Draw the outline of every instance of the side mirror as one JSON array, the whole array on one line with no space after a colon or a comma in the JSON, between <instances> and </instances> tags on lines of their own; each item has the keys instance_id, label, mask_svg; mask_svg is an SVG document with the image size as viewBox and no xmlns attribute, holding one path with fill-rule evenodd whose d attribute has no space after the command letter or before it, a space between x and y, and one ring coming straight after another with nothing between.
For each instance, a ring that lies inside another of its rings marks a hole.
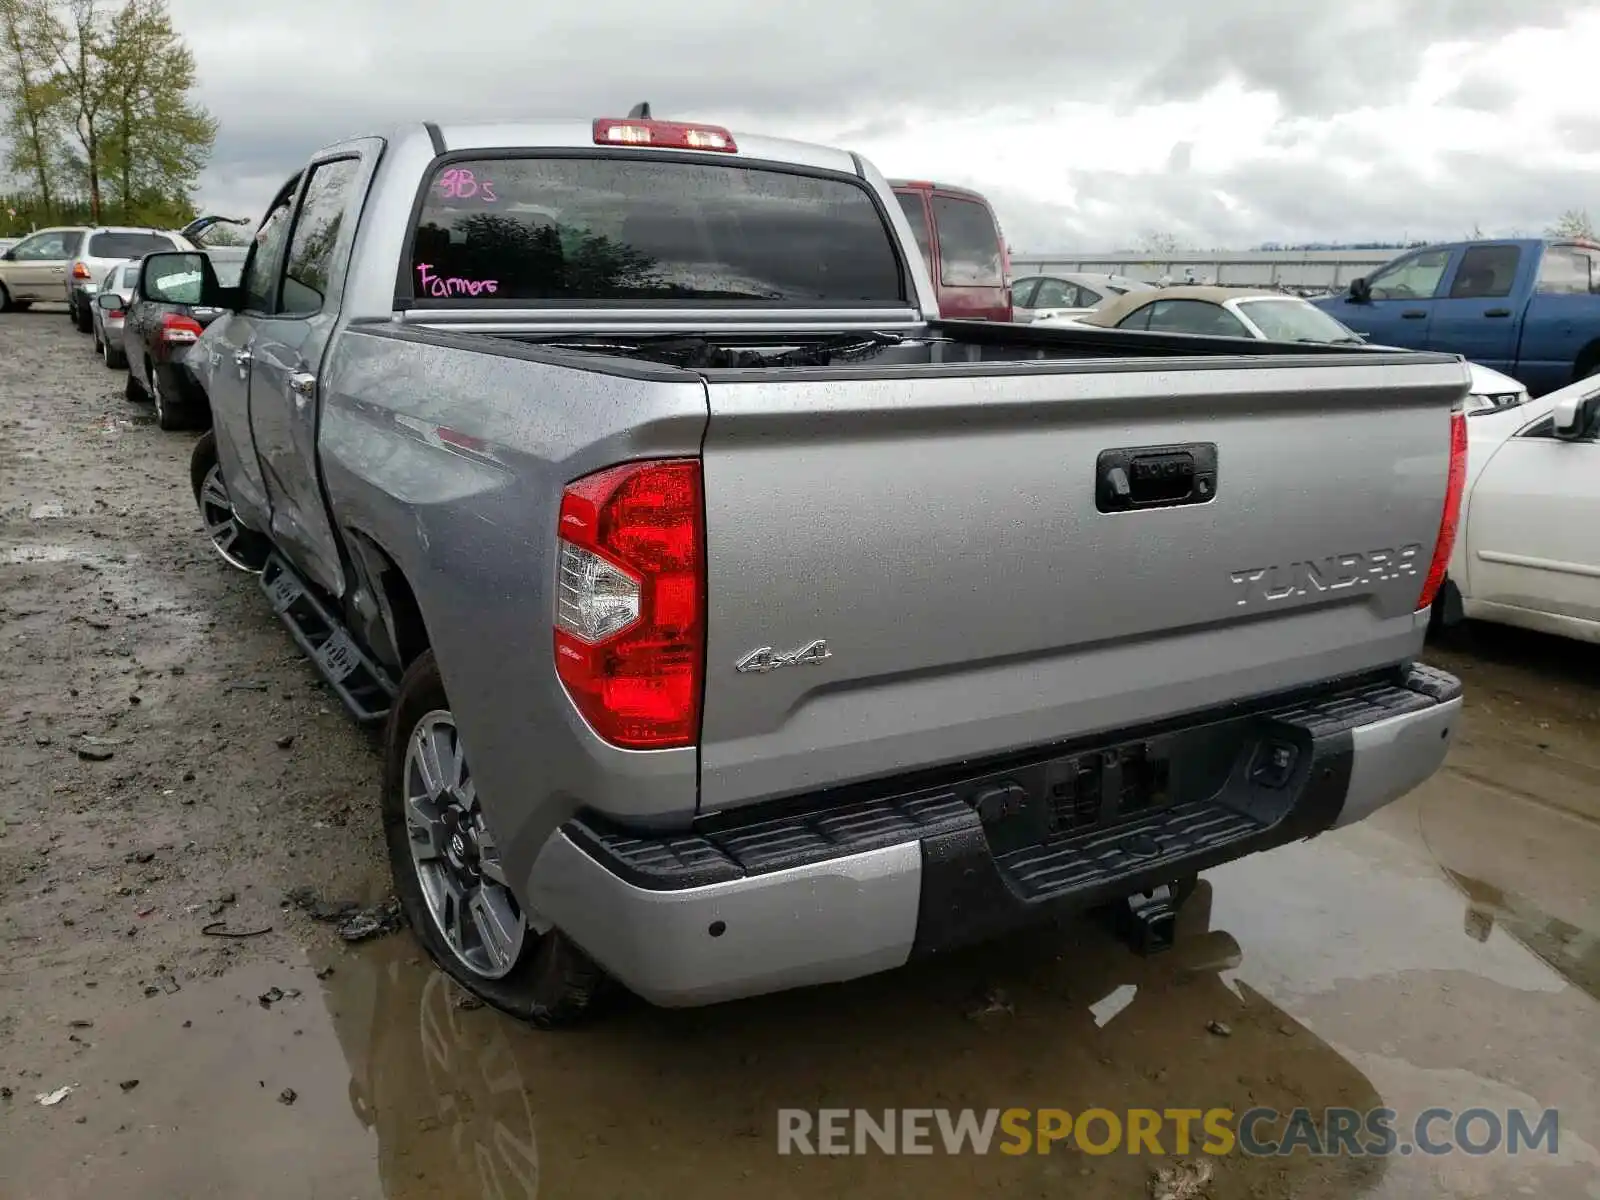
<instances>
[{"instance_id":1,"label":"side mirror","mask_svg":"<svg viewBox=\"0 0 1600 1200\"><path fill-rule=\"evenodd\" d=\"M1357 277L1350 282L1348 298L1353 303L1362 304L1371 303L1371 291L1369 281L1364 277Z\"/></svg>"},{"instance_id":2,"label":"side mirror","mask_svg":"<svg viewBox=\"0 0 1600 1200\"><path fill-rule=\"evenodd\" d=\"M1600 413L1600 391L1586 396L1578 394L1563 397L1552 406L1553 433L1556 438L1564 440L1582 440L1590 434Z\"/></svg>"},{"instance_id":3,"label":"side mirror","mask_svg":"<svg viewBox=\"0 0 1600 1200\"><path fill-rule=\"evenodd\" d=\"M103 310L110 312L122 311L123 306L123 298L115 292L99 292L96 297L96 305Z\"/></svg>"},{"instance_id":4,"label":"side mirror","mask_svg":"<svg viewBox=\"0 0 1600 1200\"><path fill-rule=\"evenodd\" d=\"M15 254L13 248L9 248L0 254L0 260L9 261L15 261Z\"/></svg>"},{"instance_id":5,"label":"side mirror","mask_svg":"<svg viewBox=\"0 0 1600 1200\"><path fill-rule=\"evenodd\" d=\"M223 307L222 290L208 256L198 252L160 252L143 257L136 294L138 298L160 303L217 307Z\"/></svg>"}]
</instances>

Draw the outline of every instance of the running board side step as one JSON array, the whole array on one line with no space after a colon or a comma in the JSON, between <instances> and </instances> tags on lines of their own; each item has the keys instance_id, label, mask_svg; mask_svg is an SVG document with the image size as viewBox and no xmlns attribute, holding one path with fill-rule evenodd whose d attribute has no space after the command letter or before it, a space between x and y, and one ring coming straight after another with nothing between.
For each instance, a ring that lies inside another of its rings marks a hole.
<instances>
[{"instance_id":1,"label":"running board side step","mask_svg":"<svg viewBox=\"0 0 1600 1200\"><path fill-rule=\"evenodd\" d=\"M276 551L269 556L260 574L260 585L297 644L317 668L359 723L374 724L385 720L398 688L385 671L362 650L341 622L330 613L304 581Z\"/></svg>"}]
</instances>

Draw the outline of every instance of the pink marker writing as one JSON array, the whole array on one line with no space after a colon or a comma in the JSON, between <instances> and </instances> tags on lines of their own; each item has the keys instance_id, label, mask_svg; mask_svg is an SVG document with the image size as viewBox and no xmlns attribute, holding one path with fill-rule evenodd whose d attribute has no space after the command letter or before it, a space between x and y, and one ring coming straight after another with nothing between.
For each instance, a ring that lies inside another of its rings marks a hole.
<instances>
[{"instance_id":1,"label":"pink marker writing","mask_svg":"<svg viewBox=\"0 0 1600 1200\"><path fill-rule=\"evenodd\" d=\"M458 277L439 277L433 273L432 264L418 263L421 292L431 297L442 298L465 296L494 295L498 290L498 280L477 280Z\"/></svg>"},{"instance_id":2,"label":"pink marker writing","mask_svg":"<svg viewBox=\"0 0 1600 1200\"><path fill-rule=\"evenodd\" d=\"M491 203L497 200L492 181L486 179L478 180L472 170L463 168L450 168L442 172L438 184L443 197L450 199L469 199L477 197Z\"/></svg>"}]
</instances>

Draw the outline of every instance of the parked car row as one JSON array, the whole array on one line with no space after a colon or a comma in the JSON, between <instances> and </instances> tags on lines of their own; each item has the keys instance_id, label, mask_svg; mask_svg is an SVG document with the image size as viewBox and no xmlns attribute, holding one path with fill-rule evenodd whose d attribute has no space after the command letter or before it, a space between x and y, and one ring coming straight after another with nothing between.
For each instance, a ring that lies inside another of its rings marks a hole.
<instances>
[{"instance_id":1,"label":"parked car row","mask_svg":"<svg viewBox=\"0 0 1600 1200\"><path fill-rule=\"evenodd\" d=\"M1365 345L1367 340L1306 300L1275 291L1200 286L1147 289L1111 299L1089 312L1043 319L1042 324L1070 324L1105 328L1316 344ZM1520 405L1528 400L1528 390L1516 380L1477 363L1467 363L1473 382L1465 405L1468 416Z\"/></svg>"},{"instance_id":2,"label":"parked car row","mask_svg":"<svg viewBox=\"0 0 1600 1200\"><path fill-rule=\"evenodd\" d=\"M209 424L210 414L208 400L185 364L185 357L220 310L200 304L202 274L197 270L160 267L171 259L158 259L156 275L145 280L145 259L133 258L107 265L89 310L95 351L108 368L129 371L125 391L129 400L152 403L159 427L170 430ZM246 248L214 247L198 252L224 287L238 284L247 254Z\"/></svg>"},{"instance_id":3,"label":"parked car row","mask_svg":"<svg viewBox=\"0 0 1600 1200\"><path fill-rule=\"evenodd\" d=\"M67 226L38 230L0 252L0 311L23 310L38 302L66 302L70 319L82 333L92 331L91 303L106 273L114 264L157 250L191 250L197 247L180 233L144 228L113 226Z\"/></svg>"}]
</instances>

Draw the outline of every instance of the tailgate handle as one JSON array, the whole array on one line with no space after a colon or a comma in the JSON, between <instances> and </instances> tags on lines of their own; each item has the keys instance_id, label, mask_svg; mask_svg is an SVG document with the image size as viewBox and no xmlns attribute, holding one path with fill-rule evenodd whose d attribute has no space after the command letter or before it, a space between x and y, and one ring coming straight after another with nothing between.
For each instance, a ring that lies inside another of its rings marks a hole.
<instances>
[{"instance_id":1,"label":"tailgate handle","mask_svg":"<svg viewBox=\"0 0 1600 1200\"><path fill-rule=\"evenodd\" d=\"M1218 482L1216 446L1213 442L1193 444L1110 449L1100 453L1097 462L1097 510L1106 513L1207 503L1215 496Z\"/></svg>"}]
</instances>

